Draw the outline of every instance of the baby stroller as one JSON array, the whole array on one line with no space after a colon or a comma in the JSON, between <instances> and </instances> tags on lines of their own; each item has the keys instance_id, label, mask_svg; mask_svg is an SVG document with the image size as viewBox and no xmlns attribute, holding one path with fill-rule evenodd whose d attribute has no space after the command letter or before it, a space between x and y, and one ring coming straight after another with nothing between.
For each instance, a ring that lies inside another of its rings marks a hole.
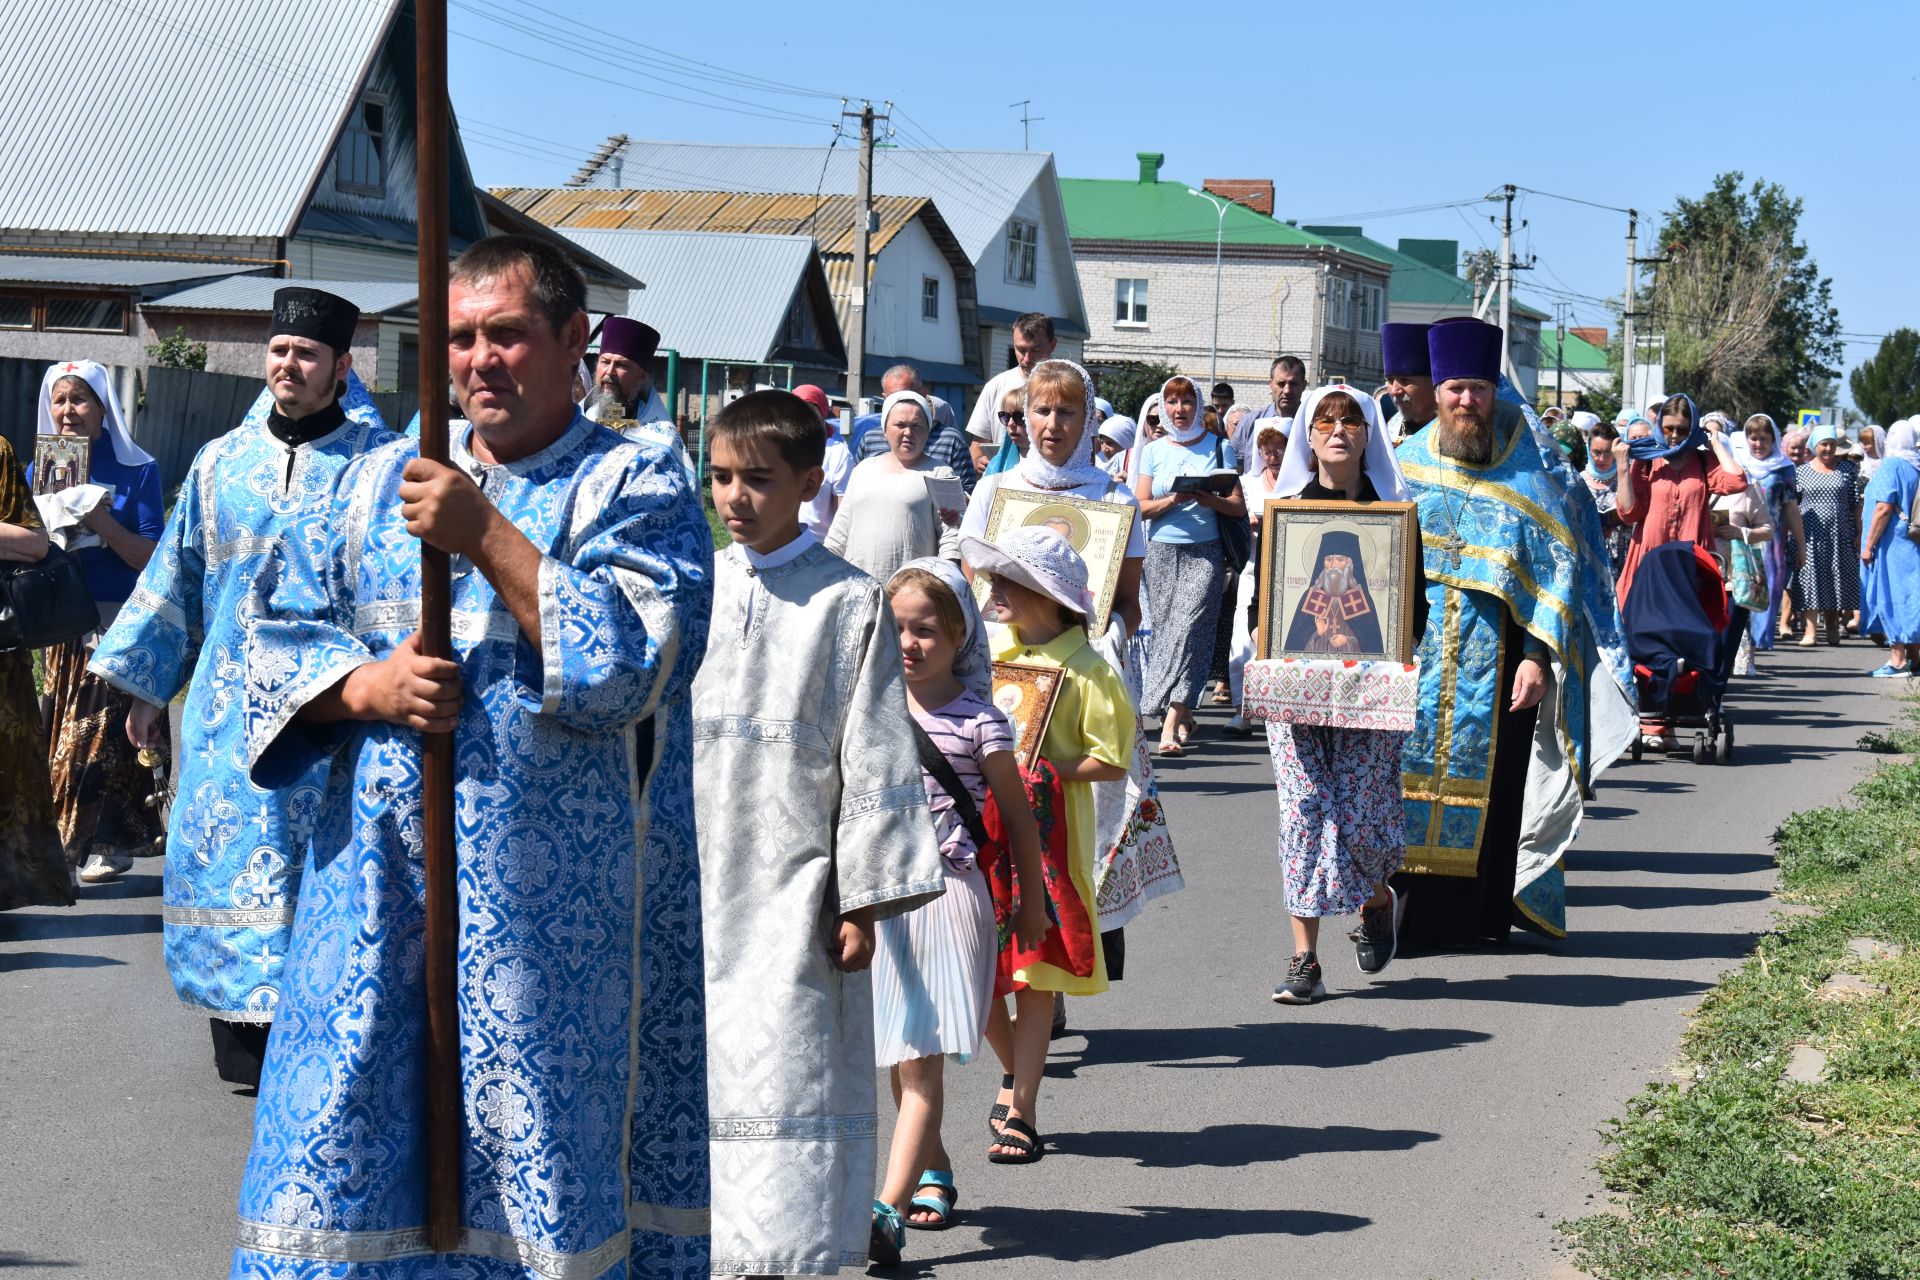
<instances>
[{"instance_id":1,"label":"baby stroller","mask_svg":"<svg viewBox=\"0 0 1920 1280\"><path fill-rule=\"evenodd\" d=\"M1669 751L1686 751L1688 734L1694 764L1725 763L1732 755L1735 731L1723 700L1738 648L1738 631L1730 614L1723 576L1715 555L1684 540L1655 548L1639 563L1622 615L1639 698L1641 734L1632 742L1631 755L1637 762L1647 748L1647 737L1672 742Z\"/></svg>"}]
</instances>

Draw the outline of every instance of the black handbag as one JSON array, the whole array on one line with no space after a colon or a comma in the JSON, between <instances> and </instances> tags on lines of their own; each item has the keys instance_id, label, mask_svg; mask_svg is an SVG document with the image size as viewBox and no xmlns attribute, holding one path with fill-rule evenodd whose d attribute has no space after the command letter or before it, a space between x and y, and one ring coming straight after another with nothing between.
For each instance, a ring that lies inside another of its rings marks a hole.
<instances>
[{"instance_id":1,"label":"black handbag","mask_svg":"<svg viewBox=\"0 0 1920 1280\"><path fill-rule=\"evenodd\" d=\"M51 544L42 560L30 563L0 562L0 652L34 650L78 639L100 627L100 615L78 558Z\"/></svg>"},{"instance_id":2,"label":"black handbag","mask_svg":"<svg viewBox=\"0 0 1920 1280\"><path fill-rule=\"evenodd\" d=\"M1214 511L1220 536L1225 563L1228 571L1237 572L1247 564L1252 553L1252 532L1249 515L1231 516ZM1214 449L1215 468L1224 469L1222 442L1216 438Z\"/></svg>"}]
</instances>

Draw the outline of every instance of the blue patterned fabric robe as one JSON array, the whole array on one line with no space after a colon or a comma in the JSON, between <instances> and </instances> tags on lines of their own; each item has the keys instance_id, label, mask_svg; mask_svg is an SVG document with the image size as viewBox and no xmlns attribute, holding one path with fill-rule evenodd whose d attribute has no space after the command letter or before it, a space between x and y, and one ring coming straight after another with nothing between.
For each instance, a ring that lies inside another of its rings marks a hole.
<instances>
[{"instance_id":1,"label":"blue patterned fabric robe","mask_svg":"<svg viewBox=\"0 0 1920 1280\"><path fill-rule=\"evenodd\" d=\"M711 599L711 537L684 471L666 454L576 417L554 445L519 462L483 467L466 450L467 424L454 423L451 456L543 554L539 575L540 643L535 649L482 573L455 562L452 631L466 695L456 735L457 986L464 1096L463 1235L459 1253L435 1256L425 1250L420 735L391 723L308 724L296 712L361 664L388 656L417 628L419 542L405 531L396 490L418 443L403 439L351 465L328 512L299 524L259 578L260 614L247 649L246 715L256 780L268 786L323 760L326 786L307 866L242 1189L234 1277L523 1278L703 1276L707 1271L708 1168L700 885L692 816L690 685L704 651Z\"/></svg>"},{"instance_id":2,"label":"blue patterned fabric robe","mask_svg":"<svg viewBox=\"0 0 1920 1280\"><path fill-rule=\"evenodd\" d=\"M241 709L245 606L255 575L277 537L305 512L327 502L342 471L354 457L393 439L358 377L350 372L341 404L349 419L333 433L291 448L274 437L265 424L275 402L264 388L240 425L198 451L153 556L90 663L90 670L125 693L162 707L188 686L165 865L162 914L166 963L180 999L222 1020L258 1023L271 1021L294 914L300 865L320 799L320 768L271 791L254 786L247 777Z\"/></svg>"},{"instance_id":3,"label":"blue patterned fabric robe","mask_svg":"<svg viewBox=\"0 0 1920 1280\"><path fill-rule=\"evenodd\" d=\"M1429 622L1417 655L1421 667L1419 716L1402 753L1408 872L1465 877L1477 875L1490 803L1523 806L1513 903L1530 927L1556 938L1565 932L1564 852L1575 836L1589 782L1624 750L1635 729L1633 686L1598 513L1585 486L1504 377L1494 418L1495 458L1483 467L1443 457L1433 448L1434 424L1415 433L1395 451L1418 507L1428 582ZM1508 617L1549 655L1552 680L1532 743L1498 742L1498 711L1509 697L1501 682ZM1532 753L1523 795L1491 796L1495 755L1503 750Z\"/></svg>"}]
</instances>

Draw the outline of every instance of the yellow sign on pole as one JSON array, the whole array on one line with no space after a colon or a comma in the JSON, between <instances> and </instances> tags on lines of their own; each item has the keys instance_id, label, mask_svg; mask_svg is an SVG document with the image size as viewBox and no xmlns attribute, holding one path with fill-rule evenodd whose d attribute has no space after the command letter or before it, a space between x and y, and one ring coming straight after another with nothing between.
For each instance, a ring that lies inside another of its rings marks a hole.
<instances>
[{"instance_id":1,"label":"yellow sign on pole","mask_svg":"<svg viewBox=\"0 0 1920 1280\"><path fill-rule=\"evenodd\" d=\"M1797 426L1803 428L1809 428L1822 425L1822 413L1818 410L1811 410L1803 409L1798 411Z\"/></svg>"}]
</instances>

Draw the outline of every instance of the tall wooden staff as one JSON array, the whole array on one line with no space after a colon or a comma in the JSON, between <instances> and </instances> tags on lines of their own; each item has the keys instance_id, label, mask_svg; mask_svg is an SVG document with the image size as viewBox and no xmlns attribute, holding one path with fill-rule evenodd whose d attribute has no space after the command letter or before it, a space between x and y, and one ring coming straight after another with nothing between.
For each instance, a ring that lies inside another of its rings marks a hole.
<instances>
[{"instance_id":1,"label":"tall wooden staff","mask_svg":"<svg viewBox=\"0 0 1920 1280\"><path fill-rule=\"evenodd\" d=\"M425 990L428 1026L425 1050L426 1158L426 1220L429 1248L450 1253L459 1245L462 1212L463 1104L456 995L457 902L454 842L454 733L425 734L423 757L425 908ZM445 0L416 0L416 30L420 457L444 464L448 462L448 118ZM445 552L421 543L421 648L428 657L451 659L449 558Z\"/></svg>"}]
</instances>

